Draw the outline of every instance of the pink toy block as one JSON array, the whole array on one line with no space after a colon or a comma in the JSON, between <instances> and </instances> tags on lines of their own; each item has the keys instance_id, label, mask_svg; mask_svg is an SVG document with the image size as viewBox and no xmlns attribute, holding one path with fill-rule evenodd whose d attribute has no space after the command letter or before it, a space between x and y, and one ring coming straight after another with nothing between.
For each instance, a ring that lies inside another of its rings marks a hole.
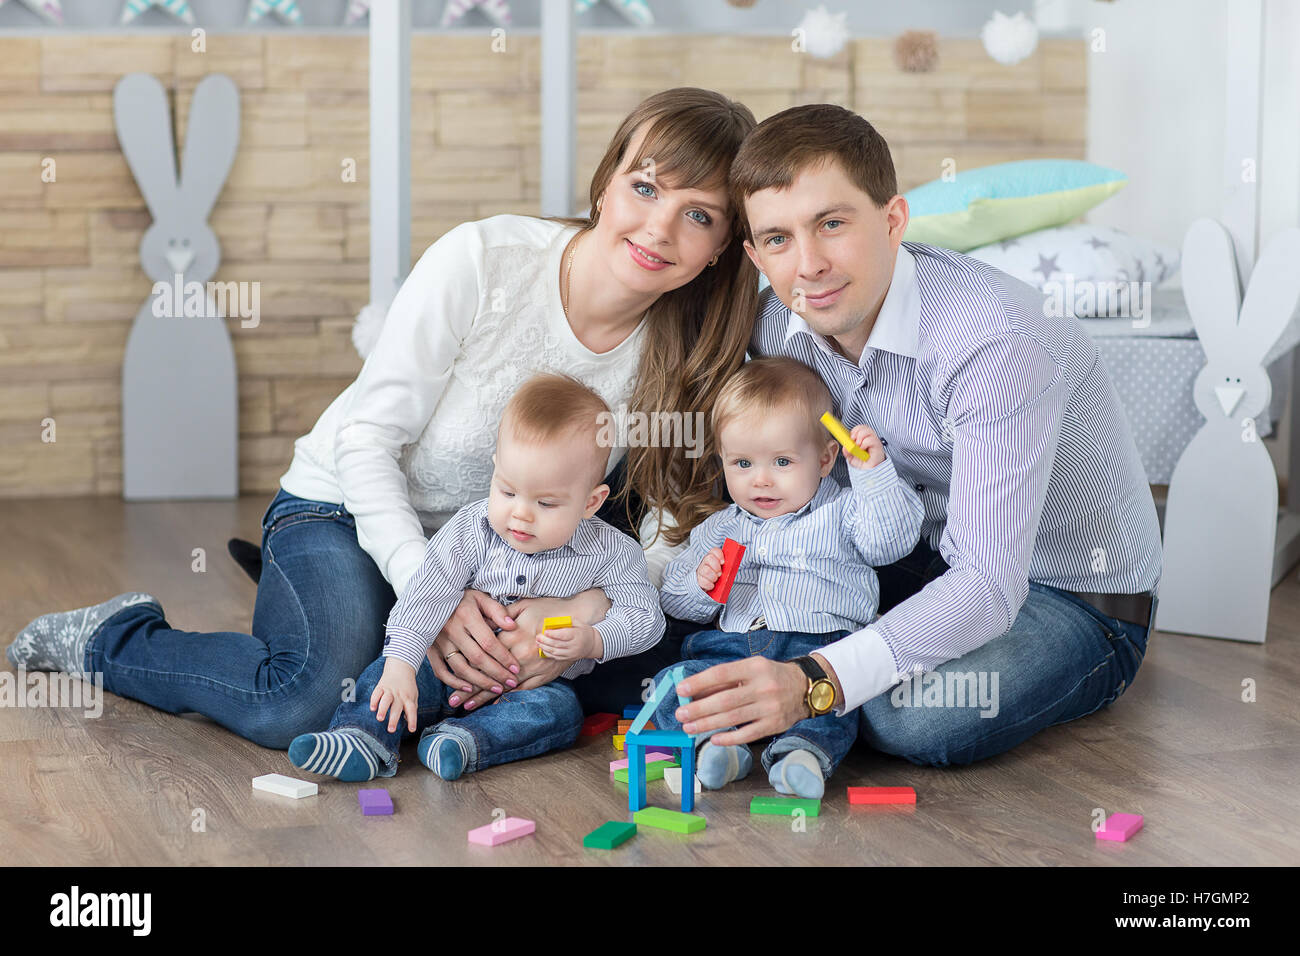
<instances>
[{"instance_id":1,"label":"pink toy block","mask_svg":"<svg viewBox=\"0 0 1300 956\"><path fill-rule=\"evenodd\" d=\"M849 805L915 804L917 798L913 787L848 787L847 792Z\"/></svg>"},{"instance_id":2,"label":"pink toy block","mask_svg":"<svg viewBox=\"0 0 1300 956\"><path fill-rule=\"evenodd\" d=\"M662 760L672 761L676 759L674 755L657 751L646 754L646 764ZM610 762L610 774L619 769L624 769L628 767L628 760L626 758Z\"/></svg>"},{"instance_id":3,"label":"pink toy block","mask_svg":"<svg viewBox=\"0 0 1300 956\"><path fill-rule=\"evenodd\" d=\"M509 817L504 820L492 824L488 824L470 831L468 835L469 842L487 846L495 846L535 832L535 821L518 818Z\"/></svg>"},{"instance_id":4,"label":"pink toy block","mask_svg":"<svg viewBox=\"0 0 1300 956\"><path fill-rule=\"evenodd\" d=\"M1096 839L1123 843L1142 828L1144 820L1141 814L1115 813L1108 817L1102 829L1096 831Z\"/></svg>"}]
</instances>

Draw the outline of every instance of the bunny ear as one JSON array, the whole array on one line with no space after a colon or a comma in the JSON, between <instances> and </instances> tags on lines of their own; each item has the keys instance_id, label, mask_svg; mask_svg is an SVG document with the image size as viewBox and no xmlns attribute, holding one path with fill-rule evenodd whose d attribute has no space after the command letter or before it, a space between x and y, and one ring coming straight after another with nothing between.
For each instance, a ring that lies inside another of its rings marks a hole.
<instances>
[{"instance_id":1,"label":"bunny ear","mask_svg":"<svg viewBox=\"0 0 1300 956\"><path fill-rule=\"evenodd\" d=\"M205 221L223 186L234 160L240 132L240 107L238 90L229 77L222 74L209 74L196 87L190 107L182 166L180 196L192 217Z\"/></svg>"},{"instance_id":2,"label":"bunny ear","mask_svg":"<svg viewBox=\"0 0 1300 956\"><path fill-rule=\"evenodd\" d=\"M114 89L114 120L119 141L124 155L154 220L174 202L177 190L177 178L171 118L164 89L157 79L146 73L133 73L120 78Z\"/></svg>"},{"instance_id":3,"label":"bunny ear","mask_svg":"<svg viewBox=\"0 0 1300 956\"><path fill-rule=\"evenodd\" d=\"M1235 351L1236 332L1241 300L1234 252L1230 236L1222 225L1213 219L1204 218L1196 221L1190 226L1184 238L1181 269L1184 299L1208 360L1226 358Z\"/></svg>"},{"instance_id":4,"label":"bunny ear","mask_svg":"<svg viewBox=\"0 0 1300 956\"><path fill-rule=\"evenodd\" d=\"M1241 355L1261 363L1291 322L1300 303L1300 229L1291 226L1275 236L1263 251L1252 272L1242 309L1239 335Z\"/></svg>"}]
</instances>

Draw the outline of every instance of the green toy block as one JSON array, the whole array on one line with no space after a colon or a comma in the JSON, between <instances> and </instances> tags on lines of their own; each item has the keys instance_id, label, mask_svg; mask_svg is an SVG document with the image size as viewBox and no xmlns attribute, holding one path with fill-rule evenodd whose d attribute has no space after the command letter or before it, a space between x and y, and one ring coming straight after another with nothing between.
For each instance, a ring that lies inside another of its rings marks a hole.
<instances>
[{"instance_id":1,"label":"green toy block","mask_svg":"<svg viewBox=\"0 0 1300 956\"><path fill-rule=\"evenodd\" d=\"M584 837L582 846L589 848L611 850L625 842L637 833L637 825L633 823L611 821L605 823Z\"/></svg>"},{"instance_id":2,"label":"green toy block","mask_svg":"<svg viewBox=\"0 0 1300 956\"><path fill-rule=\"evenodd\" d=\"M675 761L655 761L646 765L646 778L647 782L664 778L665 767L680 767L679 763ZM614 779L619 782L629 783L629 768L622 768L614 772Z\"/></svg>"},{"instance_id":3,"label":"green toy block","mask_svg":"<svg viewBox=\"0 0 1300 956\"><path fill-rule=\"evenodd\" d=\"M820 800L799 798L762 796L752 798L750 809L751 814L759 814L792 816L795 809L802 809L808 817L818 817L820 809Z\"/></svg>"},{"instance_id":4,"label":"green toy block","mask_svg":"<svg viewBox=\"0 0 1300 956\"><path fill-rule=\"evenodd\" d=\"M693 833L705 829L707 820L701 816L673 811L657 807L649 807L636 811L633 815L634 821L638 824L685 834Z\"/></svg>"}]
</instances>

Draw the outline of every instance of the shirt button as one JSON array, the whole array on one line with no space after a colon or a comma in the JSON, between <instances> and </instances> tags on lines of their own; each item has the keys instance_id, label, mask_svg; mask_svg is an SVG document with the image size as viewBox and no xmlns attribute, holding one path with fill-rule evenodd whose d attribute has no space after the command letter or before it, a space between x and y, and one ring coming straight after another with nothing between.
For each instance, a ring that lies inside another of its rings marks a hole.
<instances>
[{"instance_id":1,"label":"shirt button","mask_svg":"<svg viewBox=\"0 0 1300 956\"><path fill-rule=\"evenodd\" d=\"M887 439L882 438L881 439L882 447L888 447L889 443Z\"/></svg>"},{"instance_id":2,"label":"shirt button","mask_svg":"<svg viewBox=\"0 0 1300 956\"><path fill-rule=\"evenodd\" d=\"M521 586L525 584L526 578L524 575L519 575L516 579L516 583Z\"/></svg>"},{"instance_id":3,"label":"shirt button","mask_svg":"<svg viewBox=\"0 0 1300 956\"><path fill-rule=\"evenodd\" d=\"M924 492L924 485L920 483L915 485L915 490L918 492Z\"/></svg>"}]
</instances>

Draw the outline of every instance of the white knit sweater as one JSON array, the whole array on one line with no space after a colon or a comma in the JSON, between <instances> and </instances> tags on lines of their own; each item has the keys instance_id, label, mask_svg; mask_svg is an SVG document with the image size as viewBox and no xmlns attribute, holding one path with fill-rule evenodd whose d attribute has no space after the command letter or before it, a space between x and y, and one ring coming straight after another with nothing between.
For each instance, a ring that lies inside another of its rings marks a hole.
<instances>
[{"instance_id":1,"label":"white knit sweater","mask_svg":"<svg viewBox=\"0 0 1300 956\"><path fill-rule=\"evenodd\" d=\"M587 349L572 332L561 304L559 282L561 253L577 228L528 216L501 215L456 226L428 248L407 277L389 309L377 341L358 376L326 409L310 433L296 440L294 459L279 483L289 493L309 499L344 503L355 517L359 542L400 597L424 555L428 537L459 508L488 495L497 425L507 400L535 372L564 371L590 386L614 409L630 400L645 336L645 321L615 349L599 354ZM670 549L661 538L646 554L656 588L668 560L682 548ZM613 448L608 464L612 471L627 449ZM654 514L646 519L652 535Z\"/></svg>"}]
</instances>

